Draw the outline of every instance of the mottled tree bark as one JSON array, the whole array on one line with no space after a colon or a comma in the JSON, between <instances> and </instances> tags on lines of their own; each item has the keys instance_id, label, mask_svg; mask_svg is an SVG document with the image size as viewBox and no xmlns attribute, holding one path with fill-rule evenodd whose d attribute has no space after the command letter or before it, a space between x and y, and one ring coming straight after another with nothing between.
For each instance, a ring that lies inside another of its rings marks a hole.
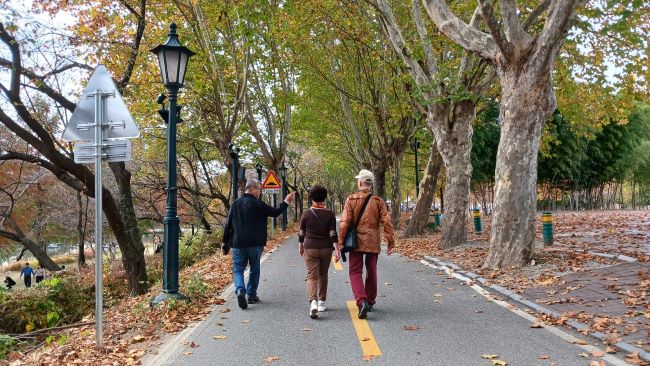
<instances>
[{"instance_id":1,"label":"mottled tree bark","mask_svg":"<svg viewBox=\"0 0 650 366\"><path fill-rule=\"evenodd\" d=\"M393 159L393 164L391 184L391 202L392 202L390 215L392 224L395 229L399 229L400 207L399 203L401 200L401 164L402 158L401 154Z\"/></svg>"},{"instance_id":2,"label":"mottled tree bark","mask_svg":"<svg viewBox=\"0 0 650 366\"><path fill-rule=\"evenodd\" d=\"M387 168L385 160L380 162L373 163L372 171L373 171L375 179L373 186L373 194L377 195L385 199L386 193L386 176Z\"/></svg>"},{"instance_id":3,"label":"mottled tree bark","mask_svg":"<svg viewBox=\"0 0 650 366\"><path fill-rule=\"evenodd\" d=\"M430 209L435 195L439 174L443 164L442 159L435 145L435 140L433 140L428 160L420 186L420 193L412 216L406 229L405 237L410 237L422 234L426 229L430 213Z\"/></svg>"},{"instance_id":4,"label":"mottled tree bark","mask_svg":"<svg viewBox=\"0 0 650 366\"><path fill-rule=\"evenodd\" d=\"M501 136L497 156L495 179L496 188L489 254L485 264L485 268L503 268L509 266L524 266L532 259L535 229L537 162L542 127L556 105L551 82L551 72L541 77L512 71L501 76L503 94L500 108ZM523 124L528 128L520 128Z\"/></svg>"},{"instance_id":5,"label":"mottled tree bark","mask_svg":"<svg viewBox=\"0 0 650 366\"><path fill-rule=\"evenodd\" d=\"M490 0L479 0L479 10L488 32L484 32L465 22L453 13L444 0L423 0L427 12L440 31L457 44L487 60L496 68L502 91L500 111L501 134L495 172L496 190L494 202L495 207L491 230L490 250L483 268L501 268L512 265L521 266L528 263L532 255L534 240L534 223L536 196L537 158L543 124L555 108L555 99L552 84L552 73L556 58L579 1L571 0L541 1L530 13L525 21L520 22L516 1L500 1L500 20L496 15ZM534 34L529 34L528 30L541 15L546 15L543 26Z\"/></svg>"},{"instance_id":6,"label":"mottled tree bark","mask_svg":"<svg viewBox=\"0 0 650 366\"><path fill-rule=\"evenodd\" d=\"M123 162L109 164L117 182L118 192L118 201L111 204L107 204L107 200L113 198L110 194L102 196L104 203L103 211L121 250L122 254L122 263L127 275L128 284L130 291L134 294L140 294L145 293L148 287L147 277L144 254L144 247L137 224L137 218L134 209L131 186L131 173L127 170ZM101 242L97 247L101 249Z\"/></svg>"},{"instance_id":7,"label":"mottled tree bark","mask_svg":"<svg viewBox=\"0 0 650 366\"><path fill-rule=\"evenodd\" d=\"M469 200L471 173L471 146L472 126L475 116L475 103L469 100L458 103L452 103L448 108L442 107L433 107L435 118L441 118L447 123L432 123L431 127L441 139L437 139L437 146L446 168L446 193L447 206L442 224L442 238L441 245L444 249L464 244L467 240L467 208Z\"/></svg>"},{"instance_id":8,"label":"mottled tree bark","mask_svg":"<svg viewBox=\"0 0 650 366\"><path fill-rule=\"evenodd\" d=\"M465 243L467 238L466 230L467 220L466 208L470 190L471 169L472 125L475 115L474 94L480 95L492 79L489 75L483 80L484 68L479 67L468 73L469 57L466 53L460 59L457 82L465 88L469 95L464 96L456 95L455 87L451 88L440 74L436 59L447 57L451 50L443 50L439 57L435 54L422 18L418 1L414 0L412 8L412 18L415 23L426 62L416 59L402 35L387 0L378 0L377 3L381 20L395 52L401 57L423 96L427 99L428 103L421 106L427 112L427 121L436 141L439 152L446 167L446 178L448 207L442 223L443 231L442 246L448 248ZM419 215L426 213L426 217L421 217L417 220L427 220L430 207L429 203L417 210ZM473 16L472 24L477 27L477 16ZM472 73L474 77L467 77Z\"/></svg>"}]
</instances>

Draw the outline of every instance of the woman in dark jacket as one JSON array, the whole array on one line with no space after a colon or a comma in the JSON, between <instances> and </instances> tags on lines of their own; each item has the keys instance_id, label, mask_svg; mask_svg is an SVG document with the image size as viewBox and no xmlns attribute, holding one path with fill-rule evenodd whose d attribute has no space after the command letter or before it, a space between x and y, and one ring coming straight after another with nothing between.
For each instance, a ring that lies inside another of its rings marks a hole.
<instances>
[{"instance_id":1,"label":"woman in dark jacket","mask_svg":"<svg viewBox=\"0 0 650 366\"><path fill-rule=\"evenodd\" d=\"M312 319L318 318L318 312L326 311L325 302L327 294L328 273L333 251L337 250L335 261L339 261L340 255L337 248L336 218L332 210L326 208L324 203L327 196L327 189L320 185L315 185L309 193L314 205L303 213L300 224L299 239L299 252L304 258L307 269L307 282L308 300L310 304L309 314Z\"/></svg>"}]
</instances>

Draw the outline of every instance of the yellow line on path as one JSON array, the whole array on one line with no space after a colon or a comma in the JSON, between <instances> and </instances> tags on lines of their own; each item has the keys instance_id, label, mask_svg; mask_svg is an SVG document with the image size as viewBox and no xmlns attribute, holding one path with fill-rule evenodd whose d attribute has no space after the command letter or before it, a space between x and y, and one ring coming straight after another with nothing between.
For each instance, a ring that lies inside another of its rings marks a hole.
<instances>
[{"instance_id":1,"label":"yellow line on path","mask_svg":"<svg viewBox=\"0 0 650 366\"><path fill-rule=\"evenodd\" d=\"M352 322L358 337L361 347L364 356L378 356L382 355L381 351L374 337L367 320L358 318L358 308L355 301L347 301L347 306L349 310Z\"/></svg>"},{"instance_id":2,"label":"yellow line on path","mask_svg":"<svg viewBox=\"0 0 650 366\"><path fill-rule=\"evenodd\" d=\"M339 262L335 262L334 260L335 256L332 256L332 262L336 271L340 271L344 269L343 268L342 265L340 261Z\"/></svg>"}]
</instances>

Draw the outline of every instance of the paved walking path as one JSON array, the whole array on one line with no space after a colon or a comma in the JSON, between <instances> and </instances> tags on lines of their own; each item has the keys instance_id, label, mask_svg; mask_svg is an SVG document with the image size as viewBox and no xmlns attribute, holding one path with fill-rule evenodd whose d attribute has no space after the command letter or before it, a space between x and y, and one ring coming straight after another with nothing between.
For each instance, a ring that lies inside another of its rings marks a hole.
<instances>
[{"instance_id":1,"label":"paved walking path","mask_svg":"<svg viewBox=\"0 0 650 366\"><path fill-rule=\"evenodd\" d=\"M347 265L341 270L330 267L330 287L327 304L328 310L316 320L309 319L305 282L306 271L302 259L297 252L297 239L295 235L263 262L259 292L261 303L250 305L247 310L239 309L232 295L205 320L179 339L169 348L160 350L163 359L156 362L167 365L367 365L365 358L372 358L369 363L380 365L493 365L493 359L483 359L482 355L494 355L511 365L587 365L594 357L585 358L593 348L570 343L567 339L574 337L559 329L531 328L531 321L492 301L456 279L451 279L443 272L397 255L389 256L382 254L379 259L379 294L375 311L369 313L367 322L358 320L355 309L349 310L347 301L353 300L347 274ZM625 364L607 354L607 364Z\"/></svg>"}]
</instances>

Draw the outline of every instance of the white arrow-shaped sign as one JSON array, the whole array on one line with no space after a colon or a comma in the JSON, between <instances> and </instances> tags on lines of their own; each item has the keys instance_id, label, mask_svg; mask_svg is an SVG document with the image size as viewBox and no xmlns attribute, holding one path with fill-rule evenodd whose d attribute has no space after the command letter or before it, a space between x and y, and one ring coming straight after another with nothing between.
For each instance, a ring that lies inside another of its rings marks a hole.
<instances>
[{"instance_id":1,"label":"white arrow-shaped sign","mask_svg":"<svg viewBox=\"0 0 650 366\"><path fill-rule=\"evenodd\" d=\"M105 104L103 109L105 114L103 120L105 130L103 136L106 140L126 138L135 138L139 136L139 130L124 102L113 80L106 69L103 65L99 65L96 69L89 81L76 108L73 113L63 134L62 139L67 142L78 141L93 141L94 139L95 104L94 93L98 91L113 93L113 95L103 99Z\"/></svg>"}]
</instances>

